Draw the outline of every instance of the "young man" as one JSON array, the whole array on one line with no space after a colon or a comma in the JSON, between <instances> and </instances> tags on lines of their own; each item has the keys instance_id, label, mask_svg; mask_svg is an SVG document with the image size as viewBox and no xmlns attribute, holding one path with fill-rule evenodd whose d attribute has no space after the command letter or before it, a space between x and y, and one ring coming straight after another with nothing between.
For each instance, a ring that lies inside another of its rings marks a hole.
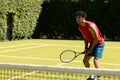
<instances>
[{"instance_id":1,"label":"young man","mask_svg":"<svg viewBox=\"0 0 120 80\"><path fill-rule=\"evenodd\" d=\"M90 65L89 61L93 55L94 59L94 64L95 68L100 68L100 58L102 58L102 54L104 49L104 39L100 31L97 26L94 22L88 21L86 19L87 16L85 12L83 11L79 11L77 12L76 13L76 20L77 24L79 24L78 28L80 32L81 32L83 37L84 37L85 48L84 52L85 50L85 55L83 61L84 64L87 69L88 67L89 69ZM87 80L96 80L95 77L94 79L92 74ZM100 80L100 76L97 76L97 80Z\"/></svg>"}]
</instances>

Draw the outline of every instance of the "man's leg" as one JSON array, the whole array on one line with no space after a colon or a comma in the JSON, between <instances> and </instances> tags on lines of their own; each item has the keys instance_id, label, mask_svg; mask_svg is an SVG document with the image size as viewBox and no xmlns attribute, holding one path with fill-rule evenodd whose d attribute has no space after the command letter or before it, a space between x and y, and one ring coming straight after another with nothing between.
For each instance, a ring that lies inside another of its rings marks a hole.
<instances>
[{"instance_id":1,"label":"man's leg","mask_svg":"<svg viewBox=\"0 0 120 80\"><path fill-rule=\"evenodd\" d=\"M94 60L95 69L96 68L100 68L100 58L95 57ZM100 80L100 76L98 74L97 79Z\"/></svg>"},{"instance_id":2,"label":"man's leg","mask_svg":"<svg viewBox=\"0 0 120 80\"><path fill-rule=\"evenodd\" d=\"M102 57L103 52L104 48L104 43L103 43L99 45L98 45L95 47L93 57L94 55L94 64L95 68L98 68L99 70L100 66L100 60ZM98 80L100 80L100 76L98 74L97 79Z\"/></svg>"},{"instance_id":3,"label":"man's leg","mask_svg":"<svg viewBox=\"0 0 120 80\"><path fill-rule=\"evenodd\" d=\"M100 58L95 57L94 60L95 69L96 68L100 68Z\"/></svg>"},{"instance_id":4,"label":"man's leg","mask_svg":"<svg viewBox=\"0 0 120 80\"><path fill-rule=\"evenodd\" d=\"M86 68L90 68L90 63L89 62L92 57L93 56L88 55L90 56L86 55L85 54L83 61L84 64ZM87 80L94 80L94 75L91 74Z\"/></svg>"},{"instance_id":5,"label":"man's leg","mask_svg":"<svg viewBox=\"0 0 120 80\"><path fill-rule=\"evenodd\" d=\"M85 55L83 61L84 64L86 68L89 68L90 66L89 60L93 57L91 56Z\"/></svg>"}]
</instances>

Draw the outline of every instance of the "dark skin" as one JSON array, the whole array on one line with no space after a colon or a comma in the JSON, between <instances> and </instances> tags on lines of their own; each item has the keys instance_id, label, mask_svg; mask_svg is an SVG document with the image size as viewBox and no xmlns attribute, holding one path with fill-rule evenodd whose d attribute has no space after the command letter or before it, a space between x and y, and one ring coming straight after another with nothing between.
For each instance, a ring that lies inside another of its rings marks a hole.
<instances>
[{"instance_id":1,"label":"dark skin","mask_svg":"<svg viewBox=\"0 0 120 80\"><path fill-rule=\"evenodd\" d=\"M85 47L84 53L85 51L85 55L83 61L83 62L86 68L89 68L90 66L89 60L93 57L90 55L88 57L88 54L91 54L93 51L96 45L97 45L98 39L96 32L94 28L94 25L92 25L89 27L89 31L91 34L93 39L93 43L91 44L90 45L91 47L88 49L86 49ZM77 24L81 25L81 26L85 27L86 22L85 17L77 16L76 15L76 20ZM96 57L95 56L93 62L94 60L94 64L95 68L100 68L100 58ZM87 47L88 48L89 47L89 44L85 38L84 34L81 32L84 38L84 43L86 48ZM98 77L100 77L99 75Z\"/></svg>"},{"instance_id":2,"label":"dark skin","mask_svg":"<svg viewBox=\"0 0 120 80\"><path fill-rule=\"evenodd\" d=\"M95 30L91 27L89 29L90 33L91 32L93 40L94 40L92 44L91 45L90 49L84 52L86 52L86 55L89 54L91 54L92 53L94 49L97 44L98 40ZM84 34L82 34L84 38L85 46L86 47L88 47L88 43L84 36Z\"/></svg>"},{"instance_id":3,"label":"dark skin","mask_svg":"<svg viewBox=\"0 0 120 80\"><path fill-rule=\"evenodd\" d=\"M93 25L91 25L89 29L89 30L92 35L93 40L94 40L92 44L91 43L91 47L88 51L87 49L86 55L89 54L91 54L93 52L94 48L97 44L98 40L96 33L93 27L95 26ZM76 18L76 22L80 25L82 25L84 28L85 24L86 21L84 17L77 16ZM88 47L88 43L85 38L84 35L85 34L82 34L84 38L85 46L86 47Z\"/></svg>"}]
</instances>

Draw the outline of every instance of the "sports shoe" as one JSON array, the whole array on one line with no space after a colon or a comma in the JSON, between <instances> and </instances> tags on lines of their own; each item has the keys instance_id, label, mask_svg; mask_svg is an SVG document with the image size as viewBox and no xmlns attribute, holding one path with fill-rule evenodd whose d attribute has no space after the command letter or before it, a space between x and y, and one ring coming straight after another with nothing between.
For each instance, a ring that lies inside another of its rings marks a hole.
<instances>
[{"instance_id":1,"label":"sports shoe","mask_svg":"<svg viewBox=\"0 0 120 80\"><path fill-rule=\"evenodd\" d=\"M88 79L86 80L95 80L94 75L90 75Z\"/></svg>"},{"instance_id":2,"label":"sports shoe","mask_svg":"<svg viewBox=\"0 0 120 80\"><path fill-rule=\"evenodd\" d=\"M86 80L97 80L94 78L89 78Z\"/></svg>"}]
</instances>

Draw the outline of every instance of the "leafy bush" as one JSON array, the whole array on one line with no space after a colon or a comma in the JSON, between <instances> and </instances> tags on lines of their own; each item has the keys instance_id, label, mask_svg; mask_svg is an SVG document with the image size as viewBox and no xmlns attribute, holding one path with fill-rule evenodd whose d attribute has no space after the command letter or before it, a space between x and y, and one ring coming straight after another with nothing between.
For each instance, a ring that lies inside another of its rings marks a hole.
<instances>
[{"instance_id":1,"label":"leafy bush","mask_svg":"<svg viewBox=\"0 0 120 80\"><path fill-rule=\"evenodd\" d=\"M36 26L37 20L40 14L42 9L41 5L43 2L43 0L1 0L0 5L0 40L4 40L9 38L7 37L11 37L8 39L13 40L20 39L24 39L31 38ZM7 28L11 27L10 28L10 29ZM12 35L7 35L10 34ZM10 33L8 33L9 31ZM11 32L10 31L11 29Z\"/></svg>"},{"instance_id":2,"label":"leafy bush","mask_svg":"<svg viewBox=\"0 0 120 80\"><path fill-rule=\"evenodd\" d=\"M77 26L75 20L75 16L76 11L80 10L84 10L87 14L88 15L87 20L89 20L95 22L101 31L102 33L106 38L106 40L120 40L120 34L119 36L120 31L119 22L120 15L119 17L120 12L120 8L119 6L120 0L115 0L117 1L111 0L45 0L42 6L43 8L43 10L39 18L39 23L37 25L35 33L33 37L37 38L41 38L62 39L82 39L82 37L77 28Z\"/></svg>"}]
</instances>

